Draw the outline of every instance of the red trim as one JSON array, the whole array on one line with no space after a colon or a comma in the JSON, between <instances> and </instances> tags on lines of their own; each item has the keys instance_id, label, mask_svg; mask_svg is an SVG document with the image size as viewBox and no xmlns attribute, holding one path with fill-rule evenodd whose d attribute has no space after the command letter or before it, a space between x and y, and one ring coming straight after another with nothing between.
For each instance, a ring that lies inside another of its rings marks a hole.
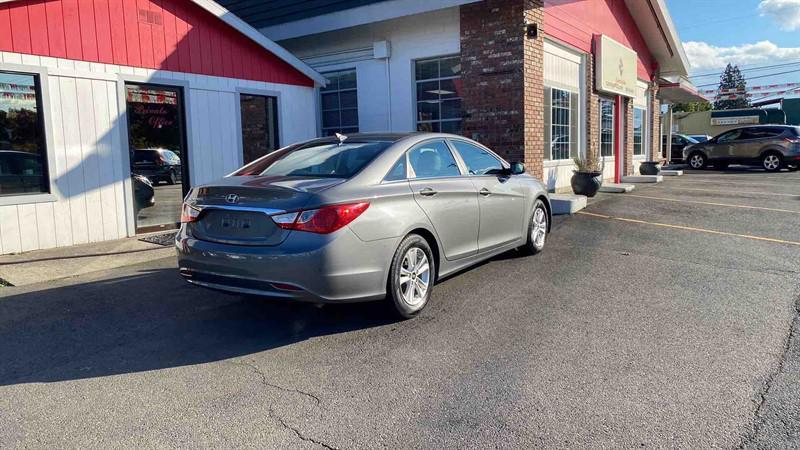
<instances>
[{"instance_id":1,"label":"red trim","mask_svg":"<svg viewBox=\"0 0 800 450\"><path fill-rule=\"evenodd\" d=\"M214 76L243 78L251 80L313 87L313 80L198 5L186 0L19 0L11 3L0 3L0 50L11 52L160 70L165 70Z\"/></svg>"},{"instance_id":2,"label":"red trim","mask_svg":"<svg viewBox=\"0 0 800 450\"><path fill-rule=\"evenodd\" d=\"M581 1L567 0L545 0L544 17L544 29L546 35L576 48L584 53L591 53L593 36L604 34L637 52L638 61L637 66L637 74L640 79L652 80L658 65L656 60L648 48L623 0L585 0Z\"/></svg>"},{"instance_id":3,"label":"red trim","mask_svg":"<svg viewBox=\"0 0 800 450\"><path fill-rule=\"evenodd\" d=\"M624 108L622 96L616 96L614 103L614 130L615 134L614 145L615 165L614 178L616 183L621 183L621 172L620 168L624 161L623 141L624 133L622 115Z\"/></svg>"}]
</instances>

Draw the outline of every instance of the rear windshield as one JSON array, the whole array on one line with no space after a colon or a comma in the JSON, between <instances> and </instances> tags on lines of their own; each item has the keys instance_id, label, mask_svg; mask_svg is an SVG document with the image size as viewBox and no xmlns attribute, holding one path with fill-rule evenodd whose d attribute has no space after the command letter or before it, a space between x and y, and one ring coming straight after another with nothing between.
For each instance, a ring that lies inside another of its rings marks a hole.
<instances>
[{"instance_id":1,"label":"rear windshield","mask_svg":"<svg viewBox=\"0 0 800 450\"><path fill-rule=\"evenodd\" d=\"M134 154L134 162L153 162L158 159L158 155L156 151L152 150L136 150Z\"/></svg>"},{"instance_id":2,"label":"rear windshield","mask_svg":"<svg viewBox=\"0 0 800 450\"><path fill-rule=\"evenodd\" d=\"M356 174L378 155L392 144L391 142L353 142L339 144L335 143L321 144L315 144L304 146L291 146L272 153L246 166L234 173L235 176L250 175L349 178Z\"/></svg>"}]
</instances>

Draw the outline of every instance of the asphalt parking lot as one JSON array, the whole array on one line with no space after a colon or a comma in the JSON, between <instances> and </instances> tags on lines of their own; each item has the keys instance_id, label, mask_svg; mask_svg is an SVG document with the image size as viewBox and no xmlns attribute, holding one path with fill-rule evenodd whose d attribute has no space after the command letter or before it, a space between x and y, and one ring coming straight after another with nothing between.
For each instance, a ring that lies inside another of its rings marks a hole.
<instances>
[{"instance_id":1,"label":"asphalt parking lot","mask_svg":"<svg viewBox=\"0 0 800 450\"><path fill-rule=\"evenodd\" d=\"M428 308L415 320L396 322L377 304L331 306L295 305L206 291L185 284L176 273L172 258L0 292L0 447L230 447L301 448L448 447L796 447L800 441L800 231L800 172L772 174L735 169L695 172L654 185L639 185L633 193L600 195L579 215L557 218L543 254L531 258L509 253L439 283Z\"/></svg>"}]
</instances>

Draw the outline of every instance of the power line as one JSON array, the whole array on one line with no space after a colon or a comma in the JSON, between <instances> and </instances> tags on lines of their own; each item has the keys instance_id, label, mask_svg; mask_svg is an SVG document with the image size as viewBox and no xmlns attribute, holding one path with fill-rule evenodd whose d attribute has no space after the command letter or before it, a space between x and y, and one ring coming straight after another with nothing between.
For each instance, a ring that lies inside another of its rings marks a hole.
<instances>
[{"instance_id":1,"label":"power line","mask_svg":"<svg viewBox=\"0 0 800 450\"><path fill-rule=\"evenodd\" d=\"M796 61L771 65L753 67L749 68L740 68L740 72L757 71L766 70L768 69L789 66L797 64L800 64L800 60ZM688 78L699 78L712 76L716 76L720 75L724 73L724 70L719 72L709 73L696 75L692 75Z\"/></svg>"},{"instance_id":2,"label":"power line","mask_svg":"<svg viewBox=\"0 0 800 450\"><path fill-rule=\"evenodd\" d=\"M746 81L757 79L764 78L781 75L792 73L800 72L800 68L796 70L786 71L782 72L763 75L758 76L754 77L746 78ZM708 84L698 85L695 87L704 87L717 85L720 83L710 83Z\"/></svg>"}]
</instances>

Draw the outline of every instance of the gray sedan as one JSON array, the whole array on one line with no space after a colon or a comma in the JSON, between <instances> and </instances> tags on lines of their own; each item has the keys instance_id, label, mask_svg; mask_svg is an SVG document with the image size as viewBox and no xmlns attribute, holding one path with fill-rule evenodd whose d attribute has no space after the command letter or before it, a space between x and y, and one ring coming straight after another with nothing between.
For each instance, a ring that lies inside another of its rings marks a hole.
<instances>
[{"instance_id":1,"label":"gray sedan","mask_svg":"<svg viewBox=\"0 0 800 450\"><path fill-rule=\"evenodd\" d=\"M522 163L509 164L486 147L462 137L434 132L384 135L363 134L317 139L280 149L253 162L217 182L193 188L184 202L177 244L179 272L192 284L227 291L317 302L367 301L385 299L401 317L413 317L426 306L436 280L515 247L533 255L543 249L551 221L550 204L544 185L525 173Z\"/></svg>"}]
</instances>

